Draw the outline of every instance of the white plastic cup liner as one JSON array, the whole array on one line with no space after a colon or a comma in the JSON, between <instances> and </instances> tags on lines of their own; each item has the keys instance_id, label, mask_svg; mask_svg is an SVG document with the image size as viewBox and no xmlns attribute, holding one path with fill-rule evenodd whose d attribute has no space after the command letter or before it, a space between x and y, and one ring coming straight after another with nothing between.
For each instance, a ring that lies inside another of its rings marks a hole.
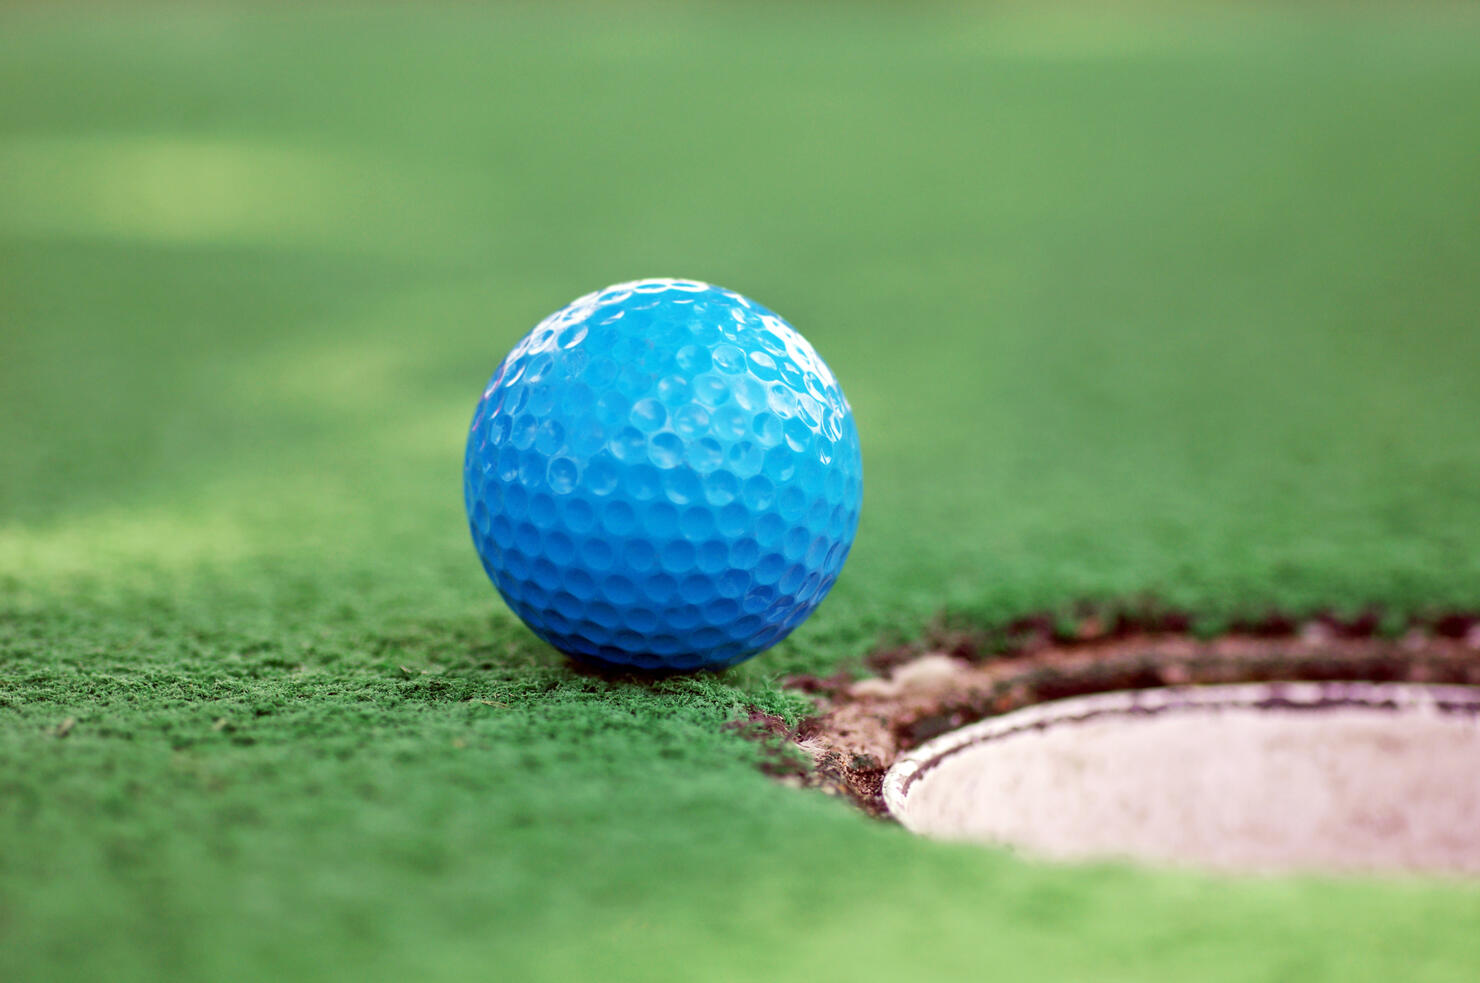
<instances>
[{"instance_id":1,"label":"white plastic cup liner","mask_svg":"<svg viewBox=\"0 0 1480 983\"><path fill-rule=\"evenodd\" d=\"M1061 860L1121 859L1223 870L1410 871L1480 875L1480 688L1366 683L1270 683L1116 692L1041 704L979 722L939 737L899 759L884 778L886 807L909 830L933 837L1004 845L1036 857Z\"/></svg>"}]
</instances>

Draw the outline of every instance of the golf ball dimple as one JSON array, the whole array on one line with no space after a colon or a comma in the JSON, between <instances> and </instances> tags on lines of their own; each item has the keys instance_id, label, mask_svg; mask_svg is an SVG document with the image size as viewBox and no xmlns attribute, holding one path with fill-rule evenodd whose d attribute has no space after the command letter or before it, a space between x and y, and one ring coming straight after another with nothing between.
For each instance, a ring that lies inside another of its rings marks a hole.
<instances>
[{"instance_id":1,"label":"golf ball dimple","mask_svg":"<svg viewBox=\"0 0 1480 983\"><path fill-rule=\"evenodd\" d=\"M465 461L464 494L472 536L485 570L511 609L543 640L580 661L645 669L718 669L733 665L776 643L807 618L831 588L847 556L857 527L862 491L861 451L851 410L833 374L808 342L777 315L734 292L692 280L652 279L616 285L580 298L542 321L505 358L485 389L472 420Z\"/></svg>"}]
</instances>

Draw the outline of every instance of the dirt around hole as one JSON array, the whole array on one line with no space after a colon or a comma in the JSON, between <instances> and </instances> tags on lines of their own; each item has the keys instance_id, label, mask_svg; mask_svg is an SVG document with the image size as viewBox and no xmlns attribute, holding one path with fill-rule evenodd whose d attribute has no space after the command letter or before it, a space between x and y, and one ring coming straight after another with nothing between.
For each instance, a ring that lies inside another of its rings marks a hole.
<instances>
[{"instance_id":1,"label":"dirt around hole","mask_svg":"<svg viewBox=\"0 0 1480 983\"><path fill-rule=\"evenodd\" d=\"M888 817L883 795L883 776L899 757L935 737L974 722L1045 702L1101 693L1180 686L1286 681L1301 682L1353 681L1480 686L1480 616L1448 614L1381 635L1382 620L1373 614L1346 621L1325 616L1301 621L1273 616L1206 639L1189 633L1190 617L1167 614L1139 622L1125 617L1083 619L1069 638L1056 620L1043 616L1023 619L991 632L936 631L921 644L882 649L865 660L879 675L865 678L797 676L784 684L815 697L819 710L795 726L757 712L731 726L764 743L766 770L788 784L815 788L850 798L871 815Z\"/></svg>"}]
</instances>

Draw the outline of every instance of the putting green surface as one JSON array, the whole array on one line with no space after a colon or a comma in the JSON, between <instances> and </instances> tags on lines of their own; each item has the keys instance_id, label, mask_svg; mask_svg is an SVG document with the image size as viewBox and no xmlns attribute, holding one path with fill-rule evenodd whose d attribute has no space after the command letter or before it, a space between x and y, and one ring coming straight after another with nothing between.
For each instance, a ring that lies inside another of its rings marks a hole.
<instances>
[{"instance_id":1,"label":"putting green surface","mask_svg":"<svg viewBox=\"0 0 1480 983\"><path fill-rule=\"evenodd\" d=\"M1231 877L1034 865L991 850L935 844L760 774L756 747L722 728L753 705L794 718L809 706L778 683L785 674L852 666L883 637L914 637L942 609L988 624L1036 610L1155 597L1214 623L1246 612L1381 609L1395 617L1480 605L1480 16L1450 6L1202 12L850 7L354 8L264 9L18 8L0 16L0 979L839 980L991 975L1014 980L1473 980L1480 971L1480 889L1460 882ZM788 317L827 358L855 405L867 483L857 546L832 596L792 639L728 674L647 682L580 675L512 619L477 566L459 501L462 442L475 399L502 355L537 319L585 290L647 274L699 277L741 290Z\"/></svg>"}]
</instances>

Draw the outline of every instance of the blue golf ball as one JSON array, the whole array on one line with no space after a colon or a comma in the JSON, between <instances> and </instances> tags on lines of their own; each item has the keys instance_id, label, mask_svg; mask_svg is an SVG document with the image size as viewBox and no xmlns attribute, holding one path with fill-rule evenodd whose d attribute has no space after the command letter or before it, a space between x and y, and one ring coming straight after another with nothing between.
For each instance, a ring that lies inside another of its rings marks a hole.
<instances>
[{"instance_id":1,"label":"blue golf ball","mask_svg":"<svg viewBox=\"0 0 1480 983\"><path fill-rule=\"evenodd\" d=\"M472 536L484 568L507 604L535 634L572 658L613 667L658 670L722 669L776 644L808 617L831 588L849 552L857 528L862 490L860 446L852 412L833 374L807 341L778 316L735 292L691 280L651 279L612 286L579 299L541 321L504 359L485 389L472 421L465 457L464 494Z\"/></svg>"}]
</instances>

